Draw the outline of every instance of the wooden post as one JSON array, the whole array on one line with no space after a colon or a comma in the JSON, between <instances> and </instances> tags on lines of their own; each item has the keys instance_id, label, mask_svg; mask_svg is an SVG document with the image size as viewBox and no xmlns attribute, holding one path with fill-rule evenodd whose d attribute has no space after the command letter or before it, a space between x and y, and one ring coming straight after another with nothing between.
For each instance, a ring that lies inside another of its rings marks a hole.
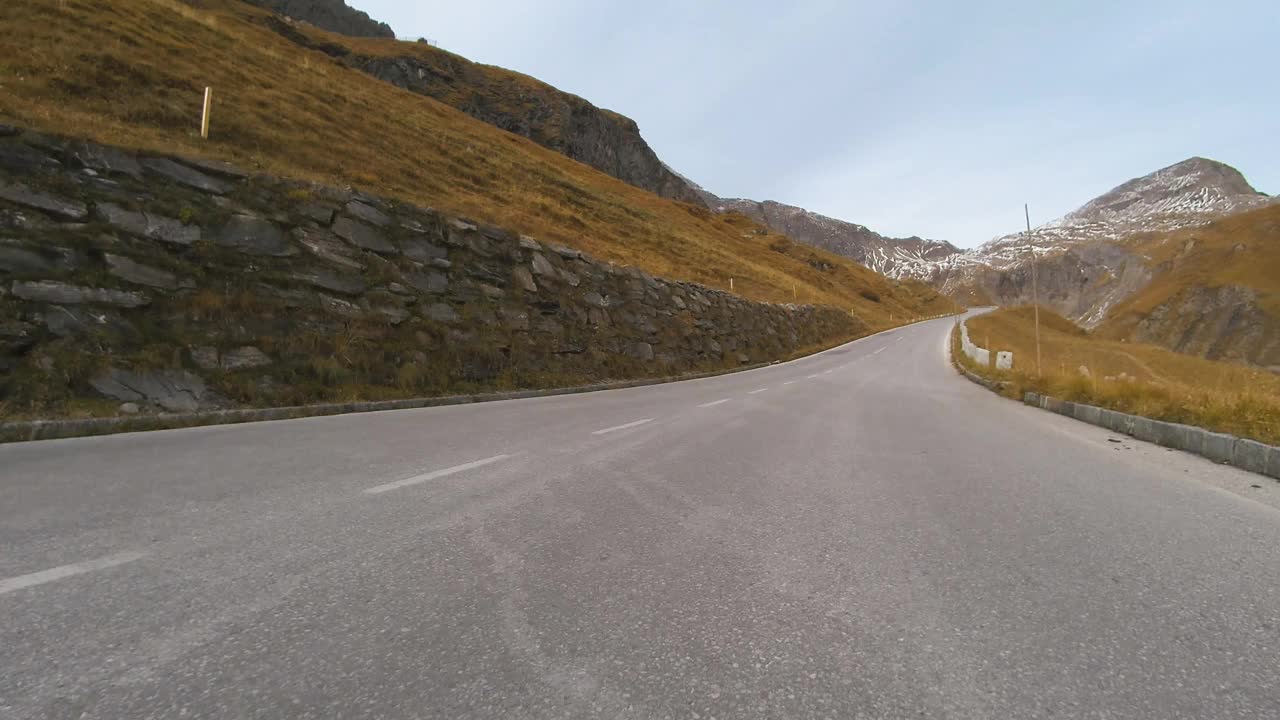
<instances>
[{"instance_id":1,"label":"wooden post","mask_svg":"<svg viewBox=\"0 0 1280 720\"><path fill-rule=\"evenodd\" d=\"M201 126L201 135L202 139L208 139L209 135L210 115L211 111L212 91L212 87L205 87L204 98Z\"/></svg>"}]
</instances>

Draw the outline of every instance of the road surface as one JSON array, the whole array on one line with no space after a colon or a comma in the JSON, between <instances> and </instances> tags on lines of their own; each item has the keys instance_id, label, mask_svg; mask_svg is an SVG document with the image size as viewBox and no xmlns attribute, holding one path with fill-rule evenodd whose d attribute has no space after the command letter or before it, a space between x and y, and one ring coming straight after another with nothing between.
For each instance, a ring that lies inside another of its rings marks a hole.
<instances>
[{"instance_id":1,"label":"road surface","mask_svg":"<svg viewBox=\"0 0 1280 720\"><path fill-rule=\"evenodd\" d=\"M2 718L988 718L1280 718L1280 513L1276 483L1002 399L958 377L944 358L948 319L891 331L799 361L712 379L572 396L3 446L0 450L0 712Z\"/></svg>"}]
</instances>

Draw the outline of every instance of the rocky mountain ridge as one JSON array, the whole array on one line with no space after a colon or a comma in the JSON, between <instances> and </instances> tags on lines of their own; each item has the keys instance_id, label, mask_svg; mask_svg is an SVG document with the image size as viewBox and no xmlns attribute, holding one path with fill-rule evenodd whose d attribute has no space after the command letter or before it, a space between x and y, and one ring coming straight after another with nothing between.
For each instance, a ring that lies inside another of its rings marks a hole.
<instances>
[{"instance_id":1,"label":"rocky mountain ridge","mask_svg":"<svg viewBox=\"0 0 1280 720\"><path fill-rule=\"evenodd\" d=\"M1254 189L1238 170L1220 162L1194 157L1121 184L1059 219L1024 232L1016 232L992 240L980 246L915 268L918 278L925 279L952 297L1007 304L1031 302L1031 290L1026 265L1033 256L1049 287L1060 285L1060 292L1048 294L1050 305L1066 316L1089 327L1099 324L1115 302L1144 285L1150 274L1141 272L1142 259L1127 248L1126 239L1145 233L1166 233L1205 225L1225 216L1267 205L1277 200Z\"/></svg>"},{"instance_id":2,"label":"rocky mountain ridge","mask_svg":"<svg viewBox=\"0 0 1280 720\"><path fill-rule=\"evenodd\" d=\"M961 251L949 242L924 239L919 237L901 238L886 237L864 226L815 213L806 209L777 202L717 198L712 208L720 212L739 212L774 230L783 233L797 241L848 257L879 273L896 279L921 276L919 269Z\"/></svg>"},{"instance_id":3,"label":"rocky mountain ridge","mask_svg":"<svg viewBox=\"0 0 1280 720\"><path fill-rule=\"evenodd\" d=\"M426 43L339 41L320 36L290 17L269 18L266 26L303 48L321 51L347 65L405 90L445 103L476 119L524 137L632 185L663 197L702 206L703 199L687 182L664 165L644 139L634 119L596 106L584 99L526 75L502 68L480 64ZM288 0L290 4L305 6L314 0Z\"/></svg>"},{"instance_id":4,"label":"rocky mountain ridge","mask_svg":"<svg viewBox=\"0 0 1280 720\"><path fill-rule=\"evenodd\" d=\"M391 27L385 23L372 19L367 13L348 6L343 0L244 0L251 4L291 18L309 23L319 28L343 35L355 37L395 38L395 34Z\"/></svg>"}]
</instances>

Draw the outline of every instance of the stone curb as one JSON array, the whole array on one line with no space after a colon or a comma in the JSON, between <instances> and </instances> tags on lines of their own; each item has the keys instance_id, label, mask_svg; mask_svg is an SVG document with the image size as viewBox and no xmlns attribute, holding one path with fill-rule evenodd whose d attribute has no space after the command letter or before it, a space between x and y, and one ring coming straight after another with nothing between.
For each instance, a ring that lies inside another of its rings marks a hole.
<instances>
[{"instance_id":1,"label":"stone curb","mask_svg":"<svg viewBox=\"0 0 1280 720\"><path fill-rule=\"evenodd\" d=\"M953 363L959 372L968 379L975 383L983 386L995 392L1001 392L1006 385L1006 383L985 378L972 372L965 368L957 362Z\"/></svg>"},{"instance_id":2,"label":"stone curb","mask_svg":"<svg viewBox=\"0 0 1280 720\"><path fill-rule=\"evenodd\" d=\"M1067 401L1031 392L1024 394L1024 403L1144 441L1202 456L1216 463L1231 465L1244 470L1280 480L1280 448L1226 434L1214 432L1199 427L1156 420L1086 404ZM951 351L952 343L950 337L947 346L954 366L964 377L995 392L1003 390L1005 383L984 378L963 367Z\"/></svg>"},{"instance_id":3,"label":"stone curb","mask_svg":"<svg viewBox=\"0 0 1280 720\"><path fill-rule=\"evenodd\" d=\"M581 386L381 401L324 404L254 409L238 409L189 413L163 413L154 415L64 420L31 421L0 423L0 444L217 425L223 425L329 416L360 413L423 408L566 395L645 386L700 379L767 367L781 361L754 364L722 371L603 383Z\"/></svg>"},{"instance_id":4,"label":"stone curb","mask_svg":"<svg viewBox=\"0 0 1280 720\"><path fill-rule=\"evenodd\" d=\"M773 361L724 370L676 376L601 383L583 386L383 401L327 404L255 409L240 409L191 413L67 420L32 421L0 423L0 444L218 425L306 418L359 413L422 408L575 394L647 386L713 377L768 367L785 361ZM861 339L949 315L941 315L921 319L837 344L802 357L810 357Z\"/></svg>"},{"instance_id":5,"label":"stone curb","mask_svg":"<svg viewBox=\"0 0 1280 720\"><path fill-rule=\"evenodd\" d=\"M1032 392L1024 394L1024 403L1148 442L1202 456L1216 463L1232 465L1241 469L1280 480L1280 448L1254 441L1183 424L1161 421L1081 403L1066 401Z\"/></svg>"}]
</instances>

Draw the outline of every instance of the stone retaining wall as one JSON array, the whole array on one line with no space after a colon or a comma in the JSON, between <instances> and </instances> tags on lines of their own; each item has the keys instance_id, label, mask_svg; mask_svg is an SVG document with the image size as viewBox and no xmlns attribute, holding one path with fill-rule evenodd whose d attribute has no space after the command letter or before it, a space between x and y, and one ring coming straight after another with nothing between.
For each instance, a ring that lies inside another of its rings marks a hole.
<instances>
[{"instance_id":1,"label":"stone retaining wall","mask_svg":"<svg viewBox=\"0 0 1280 720\"><path fill-rule=\"evenodd\" d=\"M757 303L717 289L654 277L632 267L620 267L501 228L357 192L249 174L218 163L141 155L114 148L0 127L0 416L24 413L48 418L82 412L173 413L483 392L710 372L786 358L802 350L858 337L867 331L858 319L837 308Z\"/></svg>"}]
</instances>

